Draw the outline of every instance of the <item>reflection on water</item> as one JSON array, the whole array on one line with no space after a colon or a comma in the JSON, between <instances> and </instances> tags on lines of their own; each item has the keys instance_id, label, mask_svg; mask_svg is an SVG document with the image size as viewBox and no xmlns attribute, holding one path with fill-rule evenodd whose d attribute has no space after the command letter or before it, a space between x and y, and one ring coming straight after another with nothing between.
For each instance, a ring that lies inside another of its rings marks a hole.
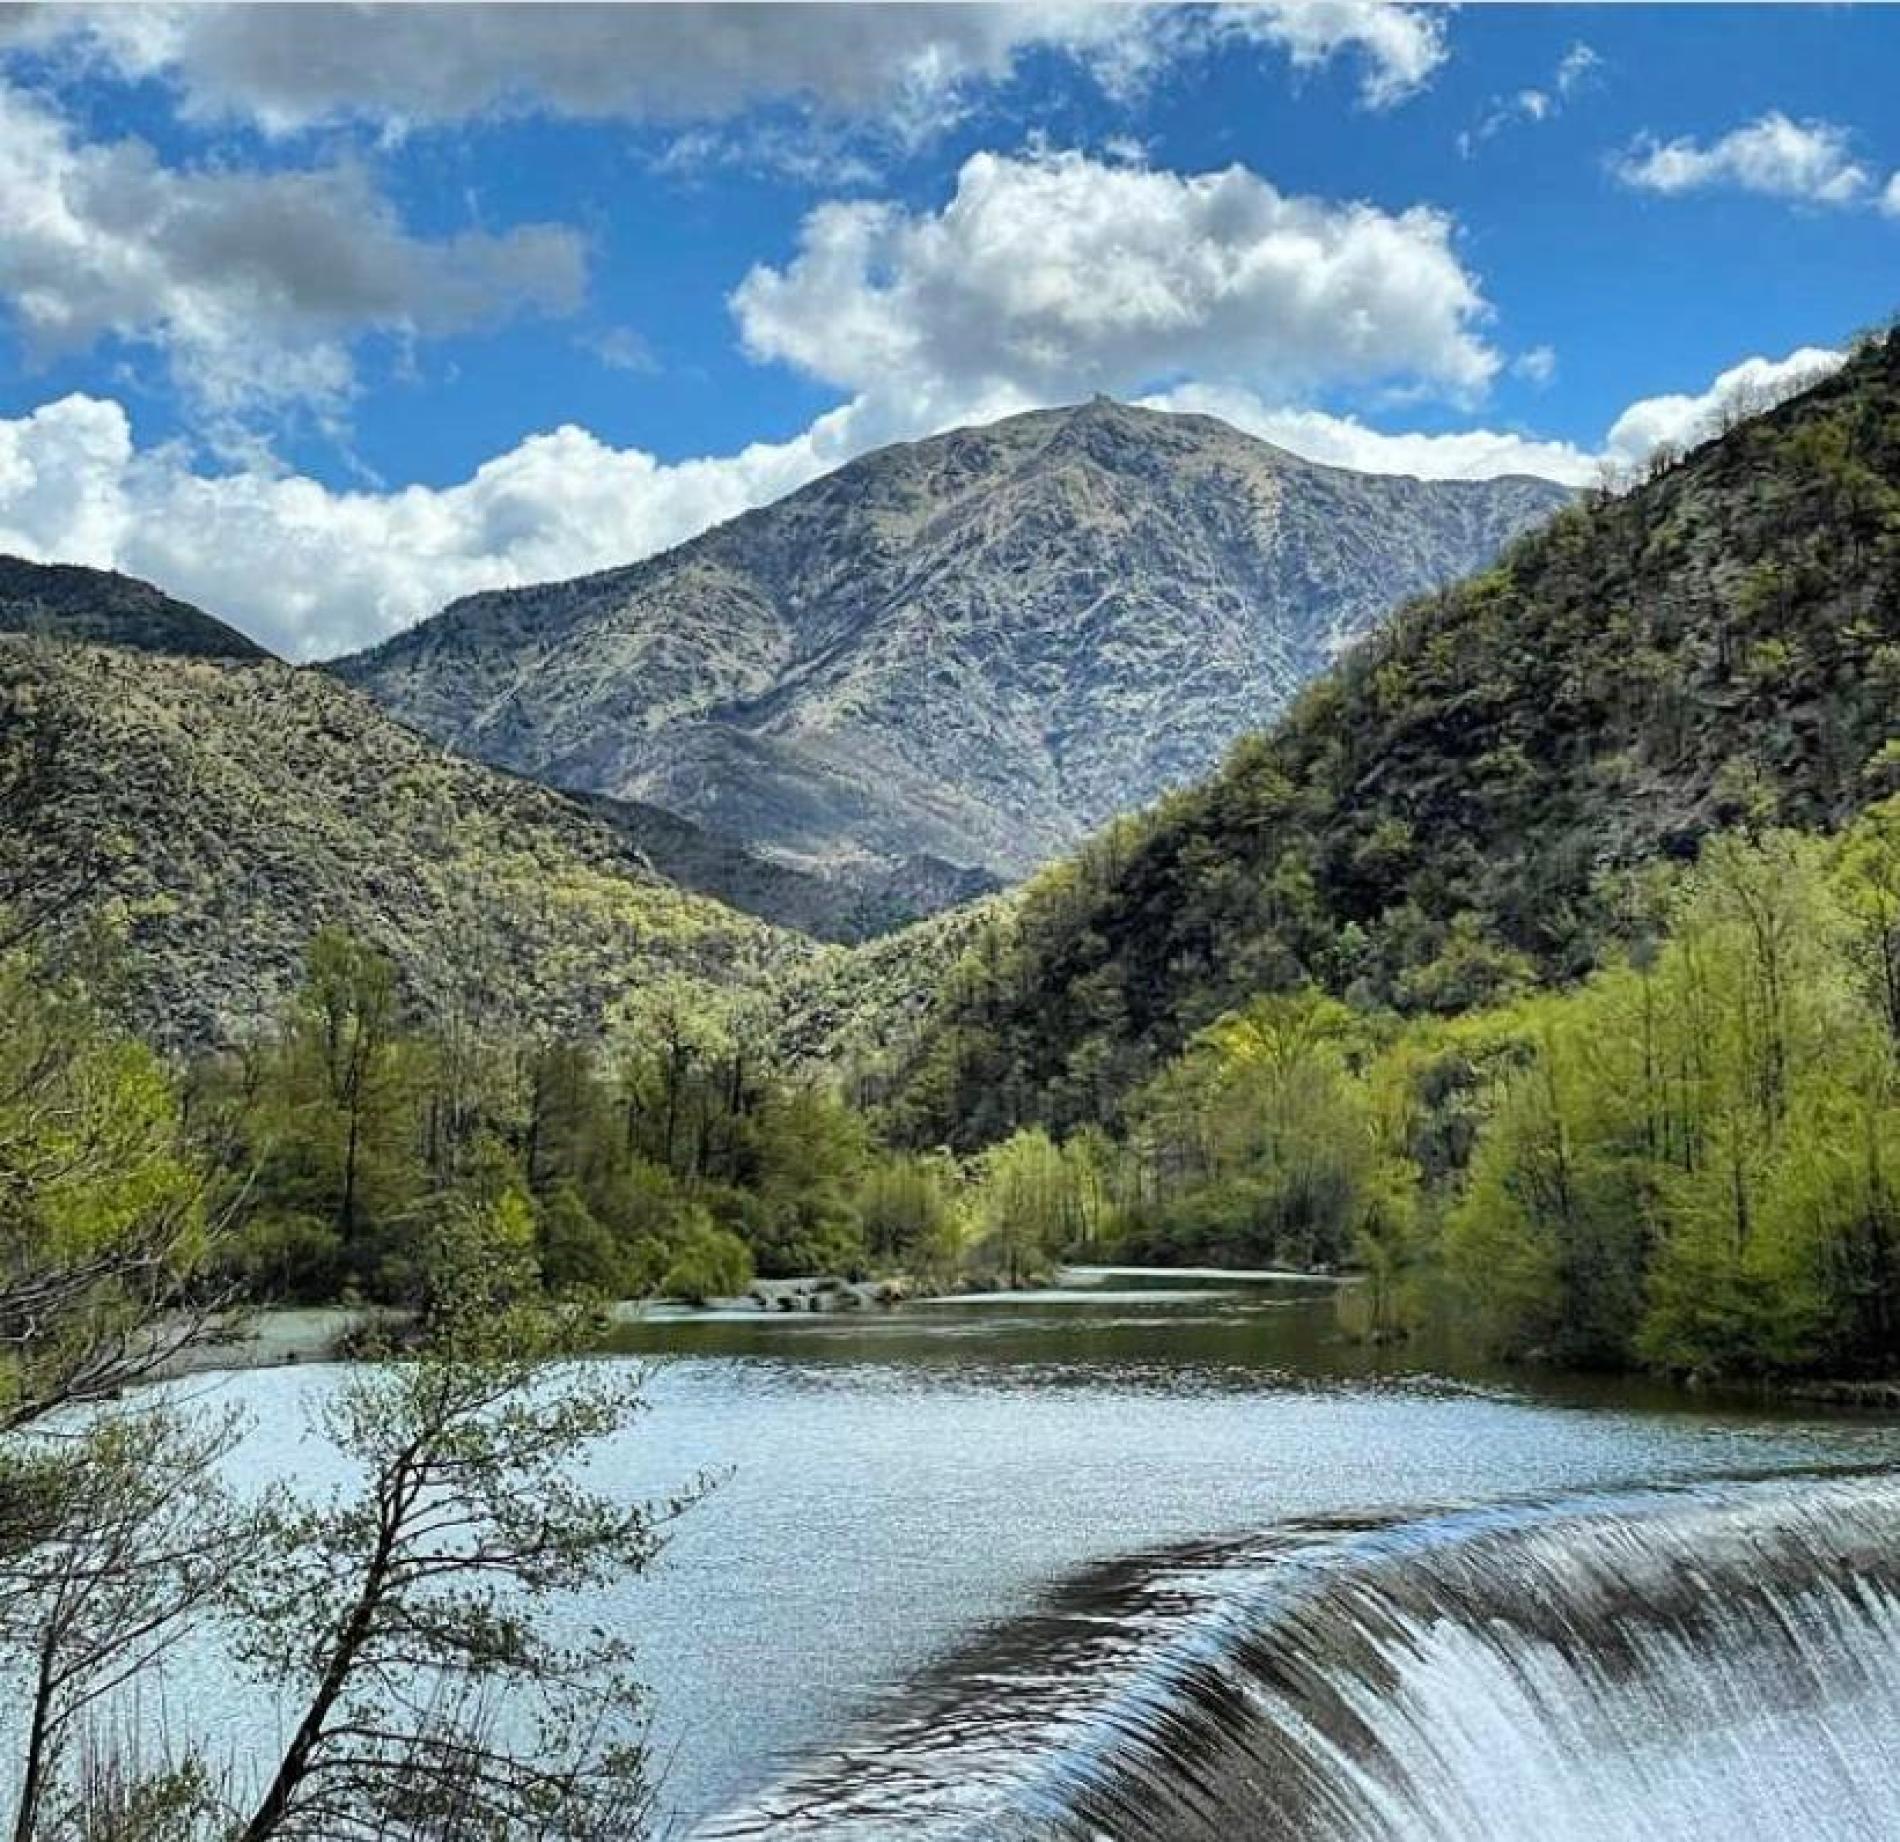
<instances>
[{"instance_id":1,"label":"reflection on water","mask_svg":"<svg viewBox=\"0 0 1900 1842\"><path fill-rule=\"evenodd\" d=\"M1442 1333L1382 1347L1342 1334L1334 1304L1335 1281L1294 1275L1080 1266L1051 1288L919 1301L905 1306L822 1315L655 1305L616 1330L615 1347L630 1355L783 1359L803 1369L864 1362L940 1383L942 1370L975 1365L988 1386L1138 1383L1144 1375L1185 1391L1231 1386L1384 1386L1492 1393L1560 1405L1622 1408L1754 1426L1774 1420L1813 1425L1813 1409L1781 1400L1722 1395L1694 1401L1672 1386L1640 1376L1574 1374L1485 1362L1472 1348Z\"/></svg>"},{"instance_id":2,"label":"reflection on water","mask_svg":"<svg viewBox=\"0 0 1900 1842\"><path fill-rule=\"evenodd\" d=\"M856 1809L865 1835L897 1830L933 1755L975 1809L998 1778L1020 1776L1026 1732L1086 1718L1081 1686L1099 1688L1210 1602L1224 1602L1287 1556L1356 1529L1500 1499L1550 1499L1610 1487L1880 1461L1898 1445L1883 1424L1709 1407L1640 1388L1583 1382L1526 1393L1524 1377L1468 1369L1447 1352L1367 1353L1340 1340L1324 1290L1289 1281L1189 1286L1169 1275L1151 1287L1121 1277L1094 1287L830 1318L659 1313L620 1332L626 1355L669 1357L652 1381L653 1413L599 1464L609 1487L651 1495L704 1468L731 1468L731 1480L687 1519L660 1570L583 1612L636 1638L657 1703L656 1743L669 1764L665 1794L680 1824L719 1823L789 1782L819 1834ZM334 1372L293 1369L230 1378L259 1420L243 1458L256 1471L302 1473L318 1458L298 1437L303 1401ZM211 1680L194 1686L222 1711L236 1752L259 1717ZM852 1767L827 1779L821 1762L844 1751Z\"/></svg>"}]
</instances>

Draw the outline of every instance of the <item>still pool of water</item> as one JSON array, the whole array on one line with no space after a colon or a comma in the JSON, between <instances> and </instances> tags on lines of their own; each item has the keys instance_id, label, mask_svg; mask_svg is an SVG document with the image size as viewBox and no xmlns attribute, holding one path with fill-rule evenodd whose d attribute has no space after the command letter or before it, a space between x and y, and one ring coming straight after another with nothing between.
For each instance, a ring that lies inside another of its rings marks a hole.
<instances>
[{"instance_id":1,"label":"still pool of water","mask_svg":"<svg viewBox=\"0 0 1900 1842\"><path fill-rule=\"evenodd\" d=\"M716 1834L913 1832L917 1821L1003 1833L982 1811L1044 1772L1037 1751L1070 1746L1144 1656L1179 1641L1224 1598L1251 1593L1290 1556L1366 1539L1395 1526L1438 1526L1489 1505L1552 1505L1607 1492L1877 1466L1900 1457L1900 1436L1884 1422L1698 1404L1652 1391L1437 1371L1422 1357L1373 1357L1337 1336L1330 1293L1309 1283L1075 1273L1049 1293L912 1306L864 1317L769 1317L663 1312L622 1328L619 1360L660 1360L648 1388L653 1411L599 1460L598 1479L617 1492L656 1495L707 1469L726 1479L680 1526L660 1568L589 1611L639 1642L673 1828ZM249 1474L328 1475L325 1452L304 1430L307 1406L338 1371L312 1366L237 1374L196 1385L248 1409L254 1426L239 1459ZM268 1712L205 1683L182 1685L238 1757L259 1741Z\"/></svg>"}]
</instances>

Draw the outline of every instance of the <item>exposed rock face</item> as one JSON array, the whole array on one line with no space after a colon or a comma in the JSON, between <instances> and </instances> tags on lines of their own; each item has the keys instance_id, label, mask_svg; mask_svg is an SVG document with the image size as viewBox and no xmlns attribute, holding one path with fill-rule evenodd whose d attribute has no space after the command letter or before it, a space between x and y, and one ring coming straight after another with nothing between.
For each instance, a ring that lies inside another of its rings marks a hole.
<instances>
[{"instance_id":1,"label":"exposed rock face","mask_svg":"<svg viewBox=\"0 0 1900 1842\"><path fill-rule=\"evenodd\" d=\"M1236 736L1270 721L1300 686L1399 599L1473 570L1567 497L1548 481L1426 482L1315 466L1208 418L1154 414L1099 400L1079 408L1030 414L869 455L791 496L644 563L561 584L480 594L335 669L405 719L465 751L559 784L659 806L808 869L922 857L1019 876L1113 816L1209 770Z\"/></svg>"},{"instance_id":2,"label":"exposed rock face","mask_svg":"<svg viewBox=\"0 0 1900 1842\"><path fill-rule=\"evenodd\" d=\"M1086 849L1072 869L992 905L999 926L960 960L934 1008L918 1006L902 982L943 964L920 929L877 984L864 979L842 1043L902 1043L903 1002L926 1026L888 1111L920 1145L979 1146L1033 1120L1061 1133L1109 1116L1209 1021L1260 992L1317 985L1368 1010L1459 1013L1510 994L1526 976L1567 982L1646 935L1655 884L1623 873L1692 860L1715 832L1775 825L1829 831L1900 788L1900 334L1868 340L1849 364L1776 408L1726 431L1625 494L1592 497L1553 520L1491 568L1389 621L1275 727L1232 754L1219 773ZM819 997L839 987L824 968Z\"/></svg>"},{"instance_id":3,"label":"exposed rock face","mask_svg":"<svg viewBox=\"0 0 1900 1842\"><path fill-rule=\"evenodd\" d=\"M0 555L0 631L29 633L60 640L87 641L170 655L257 661L270 657L266 650L233 628L188 603L171 598L149 583L113 572L68 565L45 565Z\"/></svg>"}]
</instances>

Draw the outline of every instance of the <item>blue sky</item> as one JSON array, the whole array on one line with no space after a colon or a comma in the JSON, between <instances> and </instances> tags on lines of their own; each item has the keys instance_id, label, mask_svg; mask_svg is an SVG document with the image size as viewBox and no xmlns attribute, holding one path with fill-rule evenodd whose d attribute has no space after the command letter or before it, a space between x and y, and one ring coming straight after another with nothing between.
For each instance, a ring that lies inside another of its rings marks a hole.
<instances>
[{"instance_id":1,"label":"blue sky","mask_svg":"<svg viewBox=\"0 0 1900 1842\"><path fill-rule=\"evenodd\" d=\"M638 8L19 7L0 17L0 548L133 570L201 602L294 657L366 644L469 590L614 565L682 538L877 444L1101 390L1166 407L1209 410L1321 460L1445 475L1530 470L1579 481L1697 431L1742 386L1762 396L1824 366L1854 331L1900 307L1900 11L1835 7L1478 6L1452 12L1366 0L1176 9L1029 1L1001 6Z\"/></svg>"}]
</instances>

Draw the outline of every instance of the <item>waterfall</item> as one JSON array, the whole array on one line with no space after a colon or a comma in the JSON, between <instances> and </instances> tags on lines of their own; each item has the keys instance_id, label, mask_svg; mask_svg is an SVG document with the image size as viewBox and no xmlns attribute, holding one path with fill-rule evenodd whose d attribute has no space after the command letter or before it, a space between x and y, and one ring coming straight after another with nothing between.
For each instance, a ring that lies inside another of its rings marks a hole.
<instances>
[{"instance_id":1,"label":"waterfall","mask_svg":"<svg viewBox=\"0 0 1900 1842\"><path fill-rule=\"evenodd\" d=\"M1150 1606L1078 1641L1096 1648L1097 1682L1059 1660L1013 1673L981 1660L997 1694L996 1715L965 1734L932 1731L930 1705L886 1722L707 1835L939 1836L990 1842L1776 1842L1862 1842L1900 1835L1900 1475L1885 1473L1646 1490L1563 1502L1446 1512L1372 1529L1283 1531L1189 1567L1199 1584L1161 1617Z\"/></svg>"}]
</instances>

